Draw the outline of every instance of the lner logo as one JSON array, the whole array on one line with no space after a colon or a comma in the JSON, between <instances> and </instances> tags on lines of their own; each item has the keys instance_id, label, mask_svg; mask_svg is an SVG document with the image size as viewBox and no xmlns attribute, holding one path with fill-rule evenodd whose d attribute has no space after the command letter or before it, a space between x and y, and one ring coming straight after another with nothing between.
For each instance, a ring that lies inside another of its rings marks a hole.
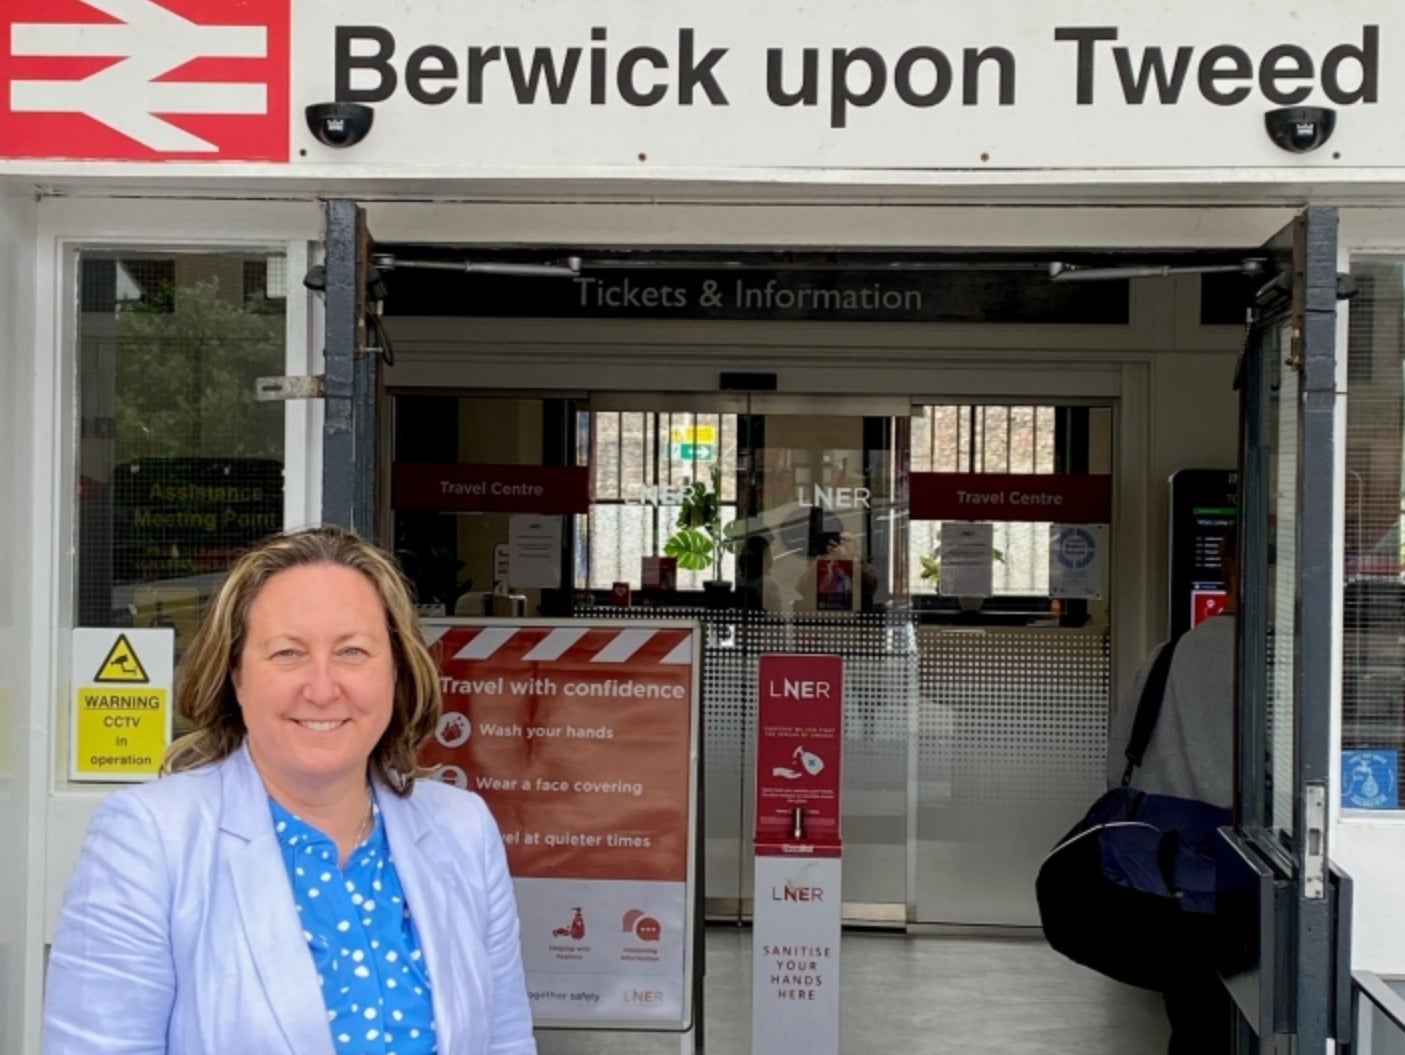
<instances>
[{"instance_id":1,"label":"lner logo","mask_svg":"<svg viewBox=\"0 0 1405 1055\"><path fill-rule=\"evenodd\" d=\"M289 156L290 0L4 0L0 5L0 156L132 160L287 161Z\"/></svg>"}]
</instances>

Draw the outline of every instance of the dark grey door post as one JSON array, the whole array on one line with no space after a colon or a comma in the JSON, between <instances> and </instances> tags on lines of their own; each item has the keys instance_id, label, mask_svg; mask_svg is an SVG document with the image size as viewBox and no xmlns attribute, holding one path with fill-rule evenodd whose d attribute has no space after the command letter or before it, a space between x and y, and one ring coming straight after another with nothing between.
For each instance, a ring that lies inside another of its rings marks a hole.
<instances>
[{"instance_id":1,"label":"dark grey door post","mask_svg":"<svg viewBox=\"0 0 1405 1055\"><path fill-rule=\"evenodd\" d=\"M1243 1016L1239 1051L1328 1050L1327 1041L1349 1042L1352 1023L1341 1002L1342 983L1349 975L1350 879L1331 866L1329 844L1334 562L1338 560L1333 511L1336 433L1337 212L1333 208L1308 207L1264 247L1266 259L1239 375L1242 390L1240 575L1236 802L1234 830L1226 832L1220 871L1220 970Z\"/></svg>"},{"instance_id":2,"label":"dark grey door post","mask_svg":"<svg viewBox=\"0 0 1405 1055\"><path fill-rule=\"evenodd\" d=\"M376 406L381 350L368 341L368 311L376 307L368 302L371 243L363 210L352 200L330 200L325 207L325 413L323 441L322 522L346 527L366 537L375 536L378 474Z\"/></svg>"}]
</instances>

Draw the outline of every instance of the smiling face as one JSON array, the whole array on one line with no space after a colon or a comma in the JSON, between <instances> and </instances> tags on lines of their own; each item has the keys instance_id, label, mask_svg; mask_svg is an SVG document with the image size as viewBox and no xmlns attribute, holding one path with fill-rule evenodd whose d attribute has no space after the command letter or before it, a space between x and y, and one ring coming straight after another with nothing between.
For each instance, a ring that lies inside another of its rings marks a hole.
<instances>
[{"instance_id":1,"label":"smiling face","mask_svg":"<svg viewBox=\"0 0 1405 1055\"><path fill-rule=\"evenodd\" d=\"M269 577L250 605L244 644L231 676L244 719L251 756L270 791L303 799L320 798L363 783L368 760L391 720L395 682L395 665L384 608L374 585L363 573L340 565L319 564L294 567Z\"/></svg>"}]
</instances>

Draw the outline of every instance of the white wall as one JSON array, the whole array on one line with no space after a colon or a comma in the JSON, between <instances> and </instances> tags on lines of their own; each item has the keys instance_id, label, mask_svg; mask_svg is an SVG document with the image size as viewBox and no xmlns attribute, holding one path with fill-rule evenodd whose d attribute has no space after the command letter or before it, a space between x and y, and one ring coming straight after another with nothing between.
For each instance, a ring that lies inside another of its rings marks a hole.
<instances>
[{"instance_id":1,"label":"white wall","mask_svg":"<svg viewBox=\"0 0 1405 1055\"><path fill-rule=\"evenodd\" d=\"M1340 767L1335 765L1330 776L1333 789L1333 825L1330 836L1331 858L1353 878L1352 967L1390 976L1405 975L1405 903L1400 896L1401 877L1405 870L1405 812L1343 811L1340 806ZM1405 210L1396 208L1342 209L1339 244L1343 247L1339 268L1348 269L1353 250L1394 254L1405 253ZM1334 682L1334 759L1340 749L1340 662ZM1350 396L1345 369L1339 370L1339 392L1345 393L1345 402L1338 400L1338 418L1348 413ZM1343 476L1345 459L1345 422L1339 419L1338 473ZM1346 362L1346 326L1338 324L1338 363ZM1339 478L1337 500L1340 525L1344 500L1344 481ZM1334 615L1340 640L1342 621L1340 606Z\"/></svg>"},{"instance_id":2,"label":"white wall","mask_svg":"<svg viewBox=\"0 0 1405 1055\"><path fill-rule=\"evenodd\" d=\"M43 840L40 814L45 779L47 702L34 700L30 685L30 658L36 651L32 585L29 575L36 482L43 476L31 457L34 414L35 201L32 194L0 187L0 491L6 514L0 517L0 843L7 861L0 869L0 993L0 1052L24 1051L26 1033L32 1030L39 972L37 927Z\"/></svg>"},{"instance_id":3,"label":"white wall","mask_svg":"<svg viewBox=\"0 0 1405 1055\"><path fill-rule=\"evenodd\" d=\"M1235 468L1238 457L1239 400L1232 381L1243 338L1242 326L1206 327L1199 326L1199 278L1189 274L1170 281L1152 280L1141 284L1169 286L1163 298L1147 308L1156 314L1151 325L1157 350L1151 366L1150 446L1147 473L1152 512L1148 552L1160 562L1149 577L1154 589L1148 603L1156 617L1155 636L1159 641L1169 629L1169 479L1175 471L1185 468Z\"/></svg>"}]
</instances>

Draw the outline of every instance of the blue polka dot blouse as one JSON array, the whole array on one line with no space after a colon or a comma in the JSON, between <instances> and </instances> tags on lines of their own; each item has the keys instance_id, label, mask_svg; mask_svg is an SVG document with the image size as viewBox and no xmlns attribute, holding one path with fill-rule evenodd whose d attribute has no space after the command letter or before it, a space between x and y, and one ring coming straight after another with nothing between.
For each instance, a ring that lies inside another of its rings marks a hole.
<instances>
[{"instance_id":1,"label":"blue polka dot blouse","mask_svg":"<svg viewBox=\"0 0 1405 1055\"><path fill-rule=\"evenodd\" d=\"M351 854L343 872L333 840L269 798L271 809L303 931L321 982L326 1012L337 1055L434 1055L436 1044L429 982L416 930L389 850L380 810L375 806L372 832Z\"/></svg>"}]
</instances>

